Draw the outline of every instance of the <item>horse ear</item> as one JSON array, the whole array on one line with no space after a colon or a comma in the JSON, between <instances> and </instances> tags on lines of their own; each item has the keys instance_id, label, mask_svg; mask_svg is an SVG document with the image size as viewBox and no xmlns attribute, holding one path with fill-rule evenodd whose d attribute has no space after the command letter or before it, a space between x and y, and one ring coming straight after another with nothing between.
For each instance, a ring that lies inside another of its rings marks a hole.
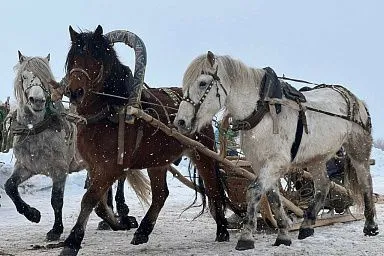
<instances>
[{"instance_id":1,"label":"horse ear","mask_svg":"<svg viewBox=\"0 0 384 256\"><path fill-rule=\"evenodd\" d=\"M207 56L207 58L211 66L213 67L215 63L215 58L214 54L210 51L208 51Z\"/></svg>"},{"instance_id":2,"label":"horse ear","mask_svg":"<svg viewBox=\"0 0 384 256\"><path fill-rule=\"evenodd\" d=\"M98 25L98 26L95 31L94 33L95 37L101 37L103 34L103 29L101 25Z\"/></svg>"},{"instance_id":3,"label":"horse ear","mask_svg":"<svg viewBox=\"0 0 384 256\"><path fill-rule=\"evenodd\" d=\"M73 29L70 25L69 28L70 37L72 42L75 42L79 34L74 30Z\"/></svg>"},{"instance_id":4,"label":"horse ear","mask_svg":"<svg viewBox=\"0 0 384 256\"><path fill-rule=\"evenodd\" d=\"M25 56L19 51L18 52L18 56L20 64L21 63L25 60Z\"/></svg>"},{"instance_id":5,"label":"horse ear","mask_svg":"<svg viewBox=\"0 0 384 256\"><path fill-rule=\"evenodd\" d=\"M49 63L50 59L50 53L49 53L46 58L46 59Z\"/></svg>"}]
</instances>

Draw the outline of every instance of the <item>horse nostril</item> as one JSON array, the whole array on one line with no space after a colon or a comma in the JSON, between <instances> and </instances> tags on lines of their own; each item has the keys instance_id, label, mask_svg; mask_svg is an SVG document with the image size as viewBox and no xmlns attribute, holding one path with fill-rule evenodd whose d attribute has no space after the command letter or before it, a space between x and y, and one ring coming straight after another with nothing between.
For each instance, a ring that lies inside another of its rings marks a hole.
<instances>
[{"instance_id":1,"label":"horse nostril","mask_svg":"<svg viewBox=\"0 0 384 256\"><path fill-rule=\"evenodd\" d=\"M74 101L78 100L82 98L84 94L84 90L83 88L79 88L77 89L73 91L72 91L69 89L66 90L69 92L70 100Z\"/></svg>"},{"instance_id":2,"label":"horse nostril","mask_svg":"<svg viewBox=\"0 0 384 256\"><path fill-rule=\"evenodd\" d=\"M178 122L178 126L183 127L185 126L185 121L183 119L179 119L181 120L178 120L177 124Z\"/></svg>"},{"instance_id":3,"label":"horse nostril","mask_svg":"<svg viewBox=\"0 0 384 256\"><path fill-rule=\"evenodd\" d=\"M84 94L84 89L82 88L78 88L75 92L77 98L79 98L83 96Z\"/></svg>"}]
</instances>

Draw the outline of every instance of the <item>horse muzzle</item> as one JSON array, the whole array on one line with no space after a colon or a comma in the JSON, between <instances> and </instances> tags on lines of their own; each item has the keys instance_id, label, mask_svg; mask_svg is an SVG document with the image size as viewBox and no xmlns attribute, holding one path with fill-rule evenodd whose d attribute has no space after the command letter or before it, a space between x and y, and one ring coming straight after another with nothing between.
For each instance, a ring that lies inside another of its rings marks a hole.
<instances>
[{"instance_id":1,"label":"horse muzzle","mask_svg":"<svg viewBox=\"0 0 384 256\"><path fill-rule=\"evenodd\" d=\"M46 100L45 98L33 97L29 97L28 100L33 111L38 112L39 112L45 109Z\"/></svg>"},{"instance_id":2,"label":"horse muzzle","mask_svg":"<svg viewBox=\"0 0 384 256\"><path fill-rule=\"evenodd\" d=\"M190 134L192 131L192 125L187 123L184 119L180 118L181 119L176 118L174 122L174 124L177 128L180 133L185 134Z\"/></svg>"},{"instance_id":3,"label":"horse muzzle","mask_svg":"<svg viewBox=\"0 0 384 256\"><path fill-rule=\"evenodd\" d=\"M77 104L81 102L84 97L85 93L83 88L78 88L74 90L67 89L67 93L65 94L69 95L70 102L74 104Z\"/></svg>"}]
</instances>

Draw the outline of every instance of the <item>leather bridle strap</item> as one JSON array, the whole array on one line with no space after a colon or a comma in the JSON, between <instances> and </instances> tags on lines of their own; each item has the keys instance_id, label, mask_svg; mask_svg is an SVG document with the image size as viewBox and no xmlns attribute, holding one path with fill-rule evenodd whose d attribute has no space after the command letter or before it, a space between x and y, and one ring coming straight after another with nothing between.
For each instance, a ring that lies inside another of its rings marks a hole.
<instances>
[{"instance_id":1,"label":"leather bridle strap","mask_svg":"<svg viewBox=\"0 0 384 256\"><path fill-rule=\"evenodd\" d=\"M97 76L92 80L88 72L85 70L81 68L75 68L71 69L69 73L70 75L76 72L83 74L91 83L93 85L98 83L102 80L103 74L103 69L104 71L103 65L101 65Z\"/></svg>"},{"instance_id":2,"label":"leather bridle strap","mask_svg":"<svg viewBox=\"0 0 384 256\"><path fill-rule=\"evenodd\" d=\"M217 75L217 69L216 72L214 74L210 73L206 74L212 76L213 79L209 85L208 85L199 101L196 104L189 96L189 90L187 91L187 95L183 97L182 101L185 101L191 104L194 108L194 114L196 118L196 116L202 104L205 100L208 94L212 88L214 84L217 86L217 90L216 97L220 98L219 99L220 107L221 105L220 95L218 91L220 86L224 92L224 93L227 97L228 94L226 90L222 84L220 79ZM204 74L203 71L202 74Z\"/></svg>"}]
</instances>

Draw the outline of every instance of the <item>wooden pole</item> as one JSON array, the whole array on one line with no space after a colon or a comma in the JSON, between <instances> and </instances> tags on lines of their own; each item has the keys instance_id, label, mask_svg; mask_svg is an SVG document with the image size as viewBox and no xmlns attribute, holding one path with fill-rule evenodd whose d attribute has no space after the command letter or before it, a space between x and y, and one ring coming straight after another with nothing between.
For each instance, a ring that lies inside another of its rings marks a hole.
<instances>
[{"instance_id":1,"label":"wooden pole","mask_svg":"<svg viewBox=\"0 0 384 256\"><path fill-rule=\"evenodd\" d=\"M191 148L195 149L204 154L222 163L232 169L238 174L253 181L257 178L254 174L239 166L234 165L233 163L224 157L209 149L199 142L192 139L178 132L175 128L171 128L166 125L153 117L147 114L140 109L135 108L131 106L127 106L127 113L135 116L145 121L151 125L161 130L169 136L173 137L183 144ZM293 204L290 200L286 199L282 194L280 197L285 206L297 215L297 216L301 217L305 214L300 208Z\"/></svg>"},{"instance_id":2,"label":"wooden pole","mask_svg":"<svg viewBox=\"0 0 384 256\"><path fill-rule=\"evenodd\" d=\"M197 192L202 193L203 193L200 188L188 179L183 176L176 168L171 165L170 165L168 169L168 171L172 173L172 175L185 185L190 188L197 191Z\"/></svg>"}]
</instances>

